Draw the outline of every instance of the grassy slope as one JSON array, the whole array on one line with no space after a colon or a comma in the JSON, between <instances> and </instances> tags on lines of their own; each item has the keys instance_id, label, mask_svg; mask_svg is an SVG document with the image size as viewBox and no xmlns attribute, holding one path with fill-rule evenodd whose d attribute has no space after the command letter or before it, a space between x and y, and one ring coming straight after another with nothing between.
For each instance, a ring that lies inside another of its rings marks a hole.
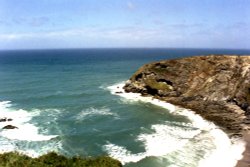
<instances>
[{"instance_id":1,"label":"grassy slope","mask_svg":"<svg viewBox=\"0 0 250 167\"><path fill-rule=\"evenodd\" d=\"M37 158L31 158L25 155L20 154L15 152L12 152L8 153L0 154L0 167L120 167L122 166L120 162L116 160L109 157L103 156L95 158L82 158L78 157L66 158L65 156L59 155L53 152L47 154L39 157Z\"/></svg>"}]
</instances>

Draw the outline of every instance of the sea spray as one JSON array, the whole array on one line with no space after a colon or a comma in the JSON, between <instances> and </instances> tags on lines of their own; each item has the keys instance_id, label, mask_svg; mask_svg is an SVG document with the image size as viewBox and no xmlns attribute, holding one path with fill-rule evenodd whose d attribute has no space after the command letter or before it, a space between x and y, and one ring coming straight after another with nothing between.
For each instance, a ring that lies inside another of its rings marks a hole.
<instances>
[{"instance_id":1,"label":"sea spray","mask_svg":"<svg viewBox=\"0 0 250 167\"><path fill-rule=\"evenodd\" d=\"M190 132L189 137L198 137L203 130L209 133L208 140L212 140L215 147L202 158L198 163L198 167L217 166L224 166L231 167L235 166L238 160L240 159L245 147L244 148L245 143L239 139L234 140L230 140L228 136L218 127L211 122L205 120L200 116L194 113L193 111L175 106L171 104L149 96L142 96L138 93L126 93L123 88L125 82L123 82L108 87L112 94L120 96L131 102L139 101L156 105L165 108L169 112L173 114L182 115L187 117L192 123L192 127L199 129L193 136ZM146 152L133 155L125 148L121 146L117 146L109 143L104 147L107 151L109 147L109 155L120 160L124 164L131 162L137 162L148 156L163 156L168 154L178 149L174 146L172 151L158 151L161 150L169 150L169 146L176 144L181 147L185 145L185 143L181 143L185 140L174 143L169 143L164 144L165 141L170 141L172 140L162 138L163 140L158 139L154 141L153 138L157 138L155 135L159 133L155 125L151 126L155 129L156 133L152 135L152 137L148 134L143 134L138 137L139 140L143 140L147 151ZM146 137L149 140L153 140L153 142L145 142ZM158 148L156 152L152 151L155 148ZM148 143L152 143L152 146L148 145ZM170 136L175 134L173 132ZM160 126L165 126L163 125L157 125ZM165 134L168 133L169 129ZM167 148L162 148L165 146ZM150 149L151 146L153 149Z\"/></svg>"},{"instance_id":2,"label":"sea spray","mask_svg":"<svg viewBox=\"0 0 250 167\"><path fill-rule=\"evenodd\" d=\"M30 113L30 112L20 109L16 110L11 108L11 106L12 106L10 101L2 101L4 102L0 102L1 113L1 117L11 119L12 121L1 122L0 125L1 130L0 135L6 138L11 139L33 141L40 141L49 140L56 137L56 135L43 135L39 134L38 129L35 125L30 123L30 121L32 117L37 115L40 113L36 112ZM10 129L1 129L5 126L7 125L10 124L16 127L18 127L17 128L9 130Z\"/></svg>"},{"instance_id":3,"label":"sea spray","mask_svg":"<svg viewBox=\"0 0 250 167\"><path fill-rule=\"evenodd\" d=\"M31 123L32 118L38 116L41 111L36 109L31 112L21 109L17 109L13 108L11 101L0 101L0 114L1 118L11 119L11 121L6 121L0 122L0 151L1 153L5 152L16 151L23 153L32 157L36 157L40 155L44 154L51 150L52 147L54 150L60 145L60 141L54 140L58 135L49 135L41 134L38 127L35 124ZM1 129L7 125L12 125L16 127L15 129ZM28 147L34 145L32 149ZM52 140L52 142L48 143L46 142ZM40 142L40 144L38 143L35 144L34 142Z\"/></svg>"},{"instance_id":4,"label":"sea spray","mask_svg":"<svg viewBox=\"0 0 250 167\"><path fill-rule=\"evenodd\" d=\"M171 125L171 124L167 122L163 124L155 124L151 126L152 133L144 132L140 133L136 138L136 141L140 141L144 146L145 151L143 152L137 153L133 153L126 148L126 147L113 144L108 142L104 147L104 151L105 149L109 154L111 156L116 159L118 159L124 164L132 162L137 162L147 157L160 157L176 151L182 148L189 140L189 139L193 137L199 133L199 129L193 129L193 127L189 125L185 125L185 129L184 131L182 126Z\"/></svg>"}]
</instances>

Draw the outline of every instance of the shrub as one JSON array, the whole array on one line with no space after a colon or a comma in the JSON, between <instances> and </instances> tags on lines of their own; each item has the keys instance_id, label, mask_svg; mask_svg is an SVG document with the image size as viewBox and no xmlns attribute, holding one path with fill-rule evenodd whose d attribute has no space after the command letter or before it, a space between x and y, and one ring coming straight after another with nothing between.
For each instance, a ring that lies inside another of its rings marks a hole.
<instances>
[{"instance_id":1,"label":"shrub","mask_svg":"<svg viewBox=\"0 0 250 167\"><path fill-rule=\"evenodd\" d=\"M122 165L119 161L107 156L102 156L94 158L88 158L74 157L68 158L66 157L53 152L43 155L37 158L32 158L22 154L15 152L10 152L8 153L0 154L0 166L3 167L121 167Z\"/></svg>"}]
</instances>

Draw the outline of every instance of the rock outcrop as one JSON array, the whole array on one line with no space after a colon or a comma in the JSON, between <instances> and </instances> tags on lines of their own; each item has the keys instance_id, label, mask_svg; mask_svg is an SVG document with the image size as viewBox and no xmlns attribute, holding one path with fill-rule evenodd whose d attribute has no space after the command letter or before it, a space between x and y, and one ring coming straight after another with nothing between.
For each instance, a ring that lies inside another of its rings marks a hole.
<instances>
[{"instance_id":1,"label":"rock outcrop","mask_svg":"<svg viewBox=\"0 0 250 167\"><path fill-rule=\"evenodd\" d=\"M3 117L5 118L0 118L0 122L4 122L11 121L14 119Z\"/></svg>"},{"instance_id":2,"label":"rock outcrop","mask_svg":"<svg viewBox=\"0 0 250 167\"><path fill-rule=\"evenodd\" d=\"M197 56L179 59L162 61L153 63L147 64L140 68L129 80L124 87L125 91L139 93L146 96L151 95L157 98L182 107L191 109L205 118L213 122L222 128L232 136L241 136L244 131L250 131L250 56L215 55L210 55L208 56Z\"/></svg>"},{"instance_id":3,"label":"rock outcrop","mask_svg":"<svg viewBox=\"0 0 250 167\"><path fill-rule=\"evenodd\" d=\"M11 125L7 125L2 128L3 129L19 129L15 126Z\"/></svg>"}]
</instances>

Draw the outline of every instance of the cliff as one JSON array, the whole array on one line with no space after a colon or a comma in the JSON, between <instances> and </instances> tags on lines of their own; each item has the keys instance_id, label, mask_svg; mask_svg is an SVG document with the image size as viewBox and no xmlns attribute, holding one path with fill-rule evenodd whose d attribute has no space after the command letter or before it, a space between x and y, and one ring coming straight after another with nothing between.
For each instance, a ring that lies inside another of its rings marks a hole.
<instances>
[{"instance_id":1,"label":"cliff","mask_svg":"<svg viewBox=\"0 0 250 167\"><path fill-rule=\"evenodd\" d=\"M124 87L126 92L131 92L140 93L145 96L150 95L154 96L154 97L182 107L191 109L205 118L213 122L222 128L231 136L242 136L243 133L250 131L250 56L217 55L210 55L208 56L197 56L179 59L162 61L153 63L147 64L140 68L129 80Z\"/></svg>"}]
</instances>

